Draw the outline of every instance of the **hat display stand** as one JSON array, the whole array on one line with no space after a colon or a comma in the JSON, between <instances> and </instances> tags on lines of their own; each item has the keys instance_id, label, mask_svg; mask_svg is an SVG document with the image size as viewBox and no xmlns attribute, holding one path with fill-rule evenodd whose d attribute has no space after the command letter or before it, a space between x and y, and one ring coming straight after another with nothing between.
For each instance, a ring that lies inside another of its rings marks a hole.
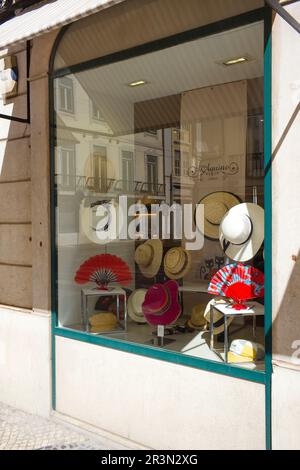
<instances>
[{"instance_id":1,"label":"hat display stand","mask_svg":"<svg viewBox=\"0 0 300 470\"><path fill-rule=\"evenodd\" d=\"M163 325L157 325L156 330L152 333L154 337L149 341L145 343L155 346L159 347L163 347L176 341L175 340L175 339L166 338L165 335L165 328L167 328Z\"/></svg>"}]
</instances>

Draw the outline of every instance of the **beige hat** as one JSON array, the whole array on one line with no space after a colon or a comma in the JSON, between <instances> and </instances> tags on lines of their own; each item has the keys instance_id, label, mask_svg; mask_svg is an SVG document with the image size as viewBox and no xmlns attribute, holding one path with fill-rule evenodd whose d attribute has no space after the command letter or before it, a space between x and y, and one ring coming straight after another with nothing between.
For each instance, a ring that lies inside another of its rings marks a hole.
<instances>
[{"instance_id":1,"label":"beige hat","mask_svg":"<svg viewBox=\"0 0 300 470\"><path fill-rule=\"evenodd\" d=\"M206 306L206 304L198 304L193 307L192 312L191 318L188 321L188 325L190 328L199 329L203 329L203 328L206 323L206 319L204 318L204 314Z\"/></svg>"},{"instance_id":2,"label":"beige hat","mask_svg":"<svg viewBox=\"0 0 300 470\"><path fill-rule=\"evenodd\" d=\"M113 313L103 311L105 312L98 312L93 315L89 318L89 322L91 326L91 330L90 331L94 333L106 331L110 331L115 329L117 325L117 317Z\"/></svg>"},{"instance_id":3,"label":"beige hat","mask_svg":"<svg viewBox=\"0 0 300 470\"><path fill-rule=\"evenodd\" d=\"M146 296L147 289L138 289L134 291L133 291L130 296L129 296L127 305L128 313L131 319L138 323L146 323L146 320L142 311L142 305L145 299L145 294Z\"/></svg>"},{"instance_id":4,"label":"beige hat","mask_svg":"<svg viewBox=\"0 0 300 470\"><path fill-rule=\"evenodd\" d=\"M199 204L204 205L204 233L205 237L215 240L219 240L219 226L222 220L225 215L231 208L240 203L240 199L235 195L229 192L218 191L207 195L199 201L195 213L195 223L199 228L199 224L197 224L198 217L200 218L200 209Z\"/></svg>"},{"instance_id":5,"label":"beige hat","mask_svg":"<svg viewBox=\"0 0 300 470\"><path fill-rule=\"evenodd\" d=\"M182 247L175 247L168 250L164 258L164 270L167 277L171 279L179 279L184 277L189 271L191 267L192 262L190 253Z\"/></svg>"},{"instance_id":6,"label":"beige hat","mask_svg":"<svg viewBox=\"0 0 300 470\"><path fill-rule=\"evenodd\" d=\"M218 311L214 309L213 313L214 333L216 335L217 335L224 332L224 316ZM222 303L226 303L229 301L221 297L217 297L210 300L205 309L204 316L209 326L210 324L210 309L211 305L213 305ZM229 326L233 320L233 317L228 317L227 322Z\"/></svg>"},{"instance_id":7,"label":"beige hat","mask_svg":"<svg viewBox=\"0 0 300 470\"><path fill-rule=\"evenodd\" d=\"M222 220L220 226L220 233L219 238L223 250L228 257L236 261L244 262L253 258L261 247L264 239L264 210L256 204L250 203L243 203L232 208L225 216Z\"/></svg>"},{"instance_id":8,"label":"beige hat","mask_svg":"<svg viewBox=\"0 0 300 470\"><path fill-rule=\"evenodd\" d=\"M151 239L140 245L136 248L135 255L135 261L139 267L142 274L147 278L153 278L158 272L161 265L163 253L163 246L161 240L157 239Z\"/></svg>"}]
</instances>

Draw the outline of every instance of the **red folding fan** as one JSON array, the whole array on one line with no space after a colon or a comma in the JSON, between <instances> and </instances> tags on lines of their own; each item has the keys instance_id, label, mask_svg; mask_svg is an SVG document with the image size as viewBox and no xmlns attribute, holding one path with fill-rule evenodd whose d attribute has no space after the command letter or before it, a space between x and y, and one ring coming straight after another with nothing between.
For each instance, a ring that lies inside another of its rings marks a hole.
<instances>
[{"instance_id":1,"label":"red folding fan","mask_svg":"<svg viewBox=\"0 0 300 470\"><path fill-rule=\"evenodd\" d=\"M108 254L100 254L90 258L81 265L77 271L75 277L75 281L79 284L84 284L90 282L95 282L98 288L102 290L108 288L109 283L118 283L124 285L128 285L132 279L132 275L128 266L122 259L114 255Z\"/></svg>"},{"instance_id":2,"label":"red folding fan","mask_svg":"<svg viewBox=\"0 0 300 470\"><path fill-rule=\"evenodd\" d=\"M246 266L240 263L235 263L224 266L212 278L208 288L208 293L227 297L233 299L235 303L234 307L237 309L245 308L244 301L256 298L260 298L264 297L264 274L257 269L251 266Z\"/></svg>"}]
</instances>

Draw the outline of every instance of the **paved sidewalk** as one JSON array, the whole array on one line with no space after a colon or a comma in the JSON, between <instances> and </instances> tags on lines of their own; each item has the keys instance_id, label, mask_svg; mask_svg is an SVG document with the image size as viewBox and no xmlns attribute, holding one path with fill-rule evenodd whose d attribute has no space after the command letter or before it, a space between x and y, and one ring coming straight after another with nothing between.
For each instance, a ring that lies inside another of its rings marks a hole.
<instances>
[{"instance_id":1,"label":"paved sidewalk","mask_svg":"<svg viewBox=\"0 0 300 470\"><path fill-rule=\"evenodd\" d=\"M129 448L107 439L101 441L101 437L71 425L66 425L58 422L53 418L48 419L29 414L0 403L0 450L98 450L129 450Z\"/></svg>"}]
</instances>

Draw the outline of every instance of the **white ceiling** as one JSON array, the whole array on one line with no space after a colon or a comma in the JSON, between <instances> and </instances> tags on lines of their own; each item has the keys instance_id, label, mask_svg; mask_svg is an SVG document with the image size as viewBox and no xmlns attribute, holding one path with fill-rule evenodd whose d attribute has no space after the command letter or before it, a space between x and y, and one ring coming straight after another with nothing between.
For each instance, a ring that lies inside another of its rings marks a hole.
<instances>
[{"instance_id":1,"label":"white ceiling","mask_svg":"<svg viewBox=\"0 0 300 470\"><path fill-rule=\"evenodd\" d=\"M105 96L114 96L114 98L121 98L122 102L134 103L164 96L181 93L192 89L234 81L253 78L263 76L264 65L263 60L263 22L251 25L179 45L163 50L80 73L75 75L91 95L100 93ZM243 64L226 67L217 63L230 58L244 56L251 56L254 60ZM141 79L146 80L149 84L131 89L127 84Z\"/></svg>"}]
</instances>

